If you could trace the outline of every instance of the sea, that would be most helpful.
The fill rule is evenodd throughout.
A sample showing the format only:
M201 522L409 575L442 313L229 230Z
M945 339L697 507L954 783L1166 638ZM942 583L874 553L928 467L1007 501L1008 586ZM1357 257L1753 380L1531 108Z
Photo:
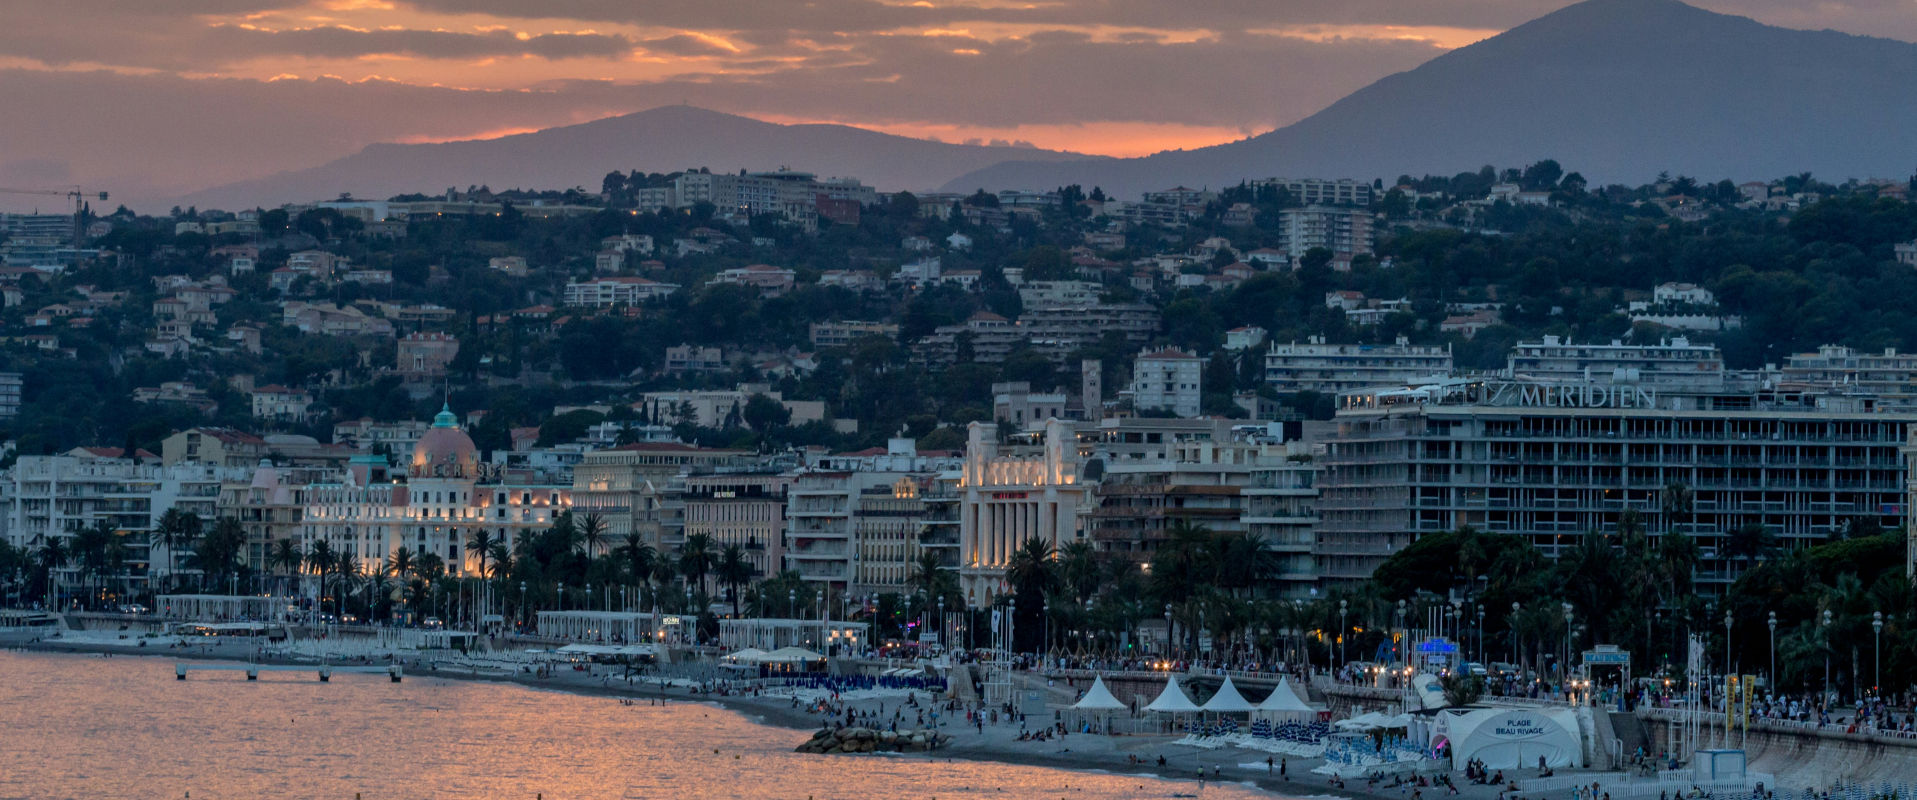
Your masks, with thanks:
M822 756L792 753L808 733L760 724L739 713L692 701L649 705L499 683L408 676L398 685L378 674L336 674L325 684L308 672L266 672L250 683L242 672L196 672L176 681L175 662L166 658L0 652L0 798L183 800L310 798L317 800L451 799L612 800L623 798L788 798L792 800L1047 798L1078 800L1196 796L1229 800L1274 796L1242 785L1198 787L1196 782L973 761L894 756Z

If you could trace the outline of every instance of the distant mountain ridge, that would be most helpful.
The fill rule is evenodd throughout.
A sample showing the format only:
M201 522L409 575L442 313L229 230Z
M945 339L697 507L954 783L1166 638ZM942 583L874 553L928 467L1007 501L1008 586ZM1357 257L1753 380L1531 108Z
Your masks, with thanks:
M1647 181L1662 171L1705 178L1762 179L1808 171L1829 179L1908 176L1917 162L1917 44L1831 32L1790 30L1696 8L1674 0L1586 0L1377 82L1292 125L1230 144L1130 159L1043 163L1027 160L997 165L951 180L944 189L1049 188L1069 184L1096 185L1121 198L1175 185L1220 186L1270 176L1392 178L1400 174L1453 174L1489 164L1511 168L1551 157L1595 183Z
M666 106L590 122L493 139L423 144L374 144L351 156L318 166L200 191L178 201L181 205L228 208L330 199L344 193L377 199L410 192L435 193L451 186L487 185L493 188L562 189L579 185L596 192L608 171L670 172L703 166L718 170L790 168L830 176L854 177L885 191L932 189L958 175L1009 160L1097 159L1083 155L1018 147L951 144L899 136L843 125L817 124L783 125L684 105Z

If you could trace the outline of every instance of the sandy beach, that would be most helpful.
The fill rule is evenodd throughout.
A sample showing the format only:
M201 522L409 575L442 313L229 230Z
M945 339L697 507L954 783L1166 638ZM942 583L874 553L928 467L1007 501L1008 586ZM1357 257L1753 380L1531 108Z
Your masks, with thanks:
M985 724L982 731L961 717L943 722L937 730L951 742L930 753L888 754L880 757L972 760L1190 781L1196 790L1201 770L1207 785L1220 781L1250 786L1291 797L1327 796L1369 800L1409 800L1416 790L1411 786L1372 788L1357 780L1338 788L1310 770L1323 763L1317 759L1275 757L1268 768L1265 753L1229 747L1208 749L1177 744L1182 735L1104 735L1070 734L1045 741L1019 741L1020 725L1007 719ZM701 703L727 709L762 724L803 731L816 731L829 719L788 697L699 692L696 687L668 685L654 675L625 677L604 667L583 671L559 670L543 676L532 673L488 673L452 668L434 668L430 654L405 660L407 676L517 684L527 688L647 702ZM53 639L13 644L26 651L140 657L177 661L202 660L312 666L311 661L261 656L252 644L229 642L190 642L178 647ZM1535 772L1527 769L1515 775L1521 789L1512 798L1553 796L1560 783L1568 793L1571 776L1584 783L1621 781L1619 774L1562 769L1549 788L1523 792ZM901 695L844 699L840 706L875 714L884 726L906 697ZM1454 774L1464 800L1497 800L1498 787L1470 785ZM1033 731L1048 726L1052 720L1032 717L1026 727ZM1418 796L1434 799L1448 790L1426 786ZM900 723L899 730L917 727L913 714ZM1276 768L1282 759L1287 774L1280 778ZM928 703L929 693L919 692L918 703Z

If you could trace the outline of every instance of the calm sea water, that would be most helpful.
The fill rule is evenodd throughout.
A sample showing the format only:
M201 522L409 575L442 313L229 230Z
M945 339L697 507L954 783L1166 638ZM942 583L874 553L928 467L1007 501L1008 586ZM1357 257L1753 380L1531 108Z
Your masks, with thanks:
M486 799L715 798L1070 798L1077 800L1168 796L1196 790L1191 783L1041 768L886 757L826 757L791 753L808 734L755 724L740 715L705 705L623 706L616 701L503 685L413 677L395 686L382 675L336 675L329 684L303 673L266 674L249 683L242 673L206 672L176 682L172 660L0 653L0 798L136 798L140 800L258 798L482 798ZM1248 789L1211 787L1205 798L1270 797Z

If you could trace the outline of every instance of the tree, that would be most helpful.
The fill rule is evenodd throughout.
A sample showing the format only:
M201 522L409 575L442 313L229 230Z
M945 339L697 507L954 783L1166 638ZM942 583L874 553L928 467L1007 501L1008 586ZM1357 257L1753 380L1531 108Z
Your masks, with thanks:
M246 544L244 528L236 518L223 517L215 522L213 529L204 536L195 551L193 562L202 571L202 584L208 584L217 592L223 584L234 585L228 578L237 576L244 557Z
M200 536L203 524L198 515L191 512L184 512L177 508L171 508L163 513L154 531L154 536L166 552L166 573L170 587L178 561L177 554L180 547L190 547Z
M1728 534L1724 543L1724 554L1725 559L1742 558L1745 562L1747 569L1757 560L1768 555L1777 543L1776 535L1769 527L1760 523L1752 522L1740 526Z
M320 595L319 600L320 610L324 611L328 575L337 563L337 557L334 550L326 539L318 539L311 544L306 554L307 567L317 576ZM334 607L336 612L338 608L337 601Z
M704 580L714 564L713 542L709 534L695 533L686 535L679 559L679 569L686 579L689 586L695 587L702 594L705 590Z
M634 583L636 599L643 607L643 589L650 585L653 569L657 560L657 551L636 532L629 532L623 538L623 542L617 551L619 556L624 562L628 576Z
M486 575L488 562L492 557L494 546L498 543L491 530L481 527L473 530L469 535L466 542L467 553L477 559L477 571L480 576Z
M733 604L734 618L740 617L740 605L742 597L738 587L750 581L753 573L753 566L746 556L743 548L735 543L728 543L721 551L715 571L718 579L726 585Z
M588 512L581 520L578 527L580 540L585 547L589 558L597 555L606 540L607 524L602 516L596 512Z
M1483 696L1485 686L1484 678L1474 675L1468 675L1461 672L1455 672L1440 677L1440 685L1447 705L1453 707L1463 707L1473 705Z
M267 568L288 578L299 570L304 560L296 541L291 538L282 538L274 541L268 551ZM282 582L280 590L285 592L285 586Z

